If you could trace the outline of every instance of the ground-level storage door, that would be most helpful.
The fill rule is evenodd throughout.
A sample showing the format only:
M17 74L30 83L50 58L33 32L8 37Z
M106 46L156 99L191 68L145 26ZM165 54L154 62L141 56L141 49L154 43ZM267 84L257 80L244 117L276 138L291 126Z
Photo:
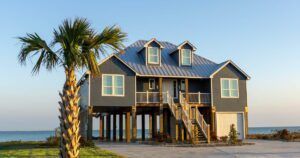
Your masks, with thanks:
M216 116L217 134L218 137L224 136L228 136L230 131L230 125L233 124L234 124L237 130L238 134L238 138L240 139L244 139L244 118L243 113L218 113L217 111Z

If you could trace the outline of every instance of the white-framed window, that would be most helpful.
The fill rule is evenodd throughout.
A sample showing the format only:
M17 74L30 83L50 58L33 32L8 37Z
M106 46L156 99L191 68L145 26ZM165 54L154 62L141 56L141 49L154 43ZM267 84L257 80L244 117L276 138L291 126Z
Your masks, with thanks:
M182 49L181 52L181 65L188 66L192 65L191 64L191 55L192 57L191 50L189 49Z
M124 75L112 74L103 74L102 77L102 96L124 96Z
M185 85L185 80L181 80L180 83L180 89L183 91L185 91L186 87L185 89L186 86Z
M156 47L148 47L148 53L147 60L148 58L148 63L153 64L159 64L159 53L160 49L159 51L160 48Z
M155 89L155 79L149 79L149 89Z
M221 78L221 97L224 98L238 98L239 96L239 90L238 83L238 79L225 78Z

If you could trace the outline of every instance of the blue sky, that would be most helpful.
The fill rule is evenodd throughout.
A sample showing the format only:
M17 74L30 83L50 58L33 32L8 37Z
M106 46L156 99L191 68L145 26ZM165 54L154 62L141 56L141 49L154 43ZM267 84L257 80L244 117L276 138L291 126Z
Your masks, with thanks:
M106 26L117 24L128 34L128 39L125 44L127 45L139 39L150 39L154 37L159 40L163 40L178 44L185 40L191 41L197 48L198 54L218 63L228 59L232 60L247 72L252 78L248 83L249 121L250 126L287 126L300 125L300 86L299 81L300 75L299 71L300 63L300 19L300 1L259 0L239 1L183 1L167 0L161 1L157 0L145 1L119 1L115 0L107 1L74 1L69 0L61 1L43 1L29 0L23 1L9 0L0 2L0 43L1 47L0 54L0 70L1 74L0 83L0 130L46 130L55 128L58 124L58 92L61 88L64 80L63 70L59 69L52 72L41 71L38 76L31 76L32 65L30 63L25 67L18 65L17 56L20 48L20 44L15 37L24 35L28 32L36 32L48 41L52 39L52 32L65 18L84 17L88 18L96 29L100 31Z

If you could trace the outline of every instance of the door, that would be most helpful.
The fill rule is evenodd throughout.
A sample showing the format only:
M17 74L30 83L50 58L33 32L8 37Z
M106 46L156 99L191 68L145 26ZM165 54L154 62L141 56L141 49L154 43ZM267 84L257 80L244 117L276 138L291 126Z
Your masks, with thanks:
M238 134L238 138L240 139L244 139L244 122L243 113L217 113L216 116L217 132L217 136L219 137L224 136L228 136L230 131L230 127L233 123L234 124Z
M179 98L178 97L178 89L177 80L173 79L163 79L163 92L168 92L170 95L171 96L175 99Z

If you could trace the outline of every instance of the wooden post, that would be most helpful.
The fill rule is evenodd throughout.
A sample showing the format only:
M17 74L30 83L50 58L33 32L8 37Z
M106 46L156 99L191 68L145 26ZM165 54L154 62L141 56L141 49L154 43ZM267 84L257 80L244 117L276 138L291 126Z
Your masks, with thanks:
M136 112L136 108L134 105L132 108L132 142L135 142L136 141L137 131L137 121Z
M163 109L163 103L162 88L162 79L160 76L159 81L159 91L160 101L160 105L159 116L160 114L159 119L159 123L160 127L159 129L161 136L164 132L164 124Z
M182 143L183 142L185 137L184 126L182 121L181 126L181 132L180 133Z
M211 124L210 126L211 130L211 134L212 132L215 136L216 135L215 126L215 118L216 108L217 107L213 106L211 108Z
M113 141L116 141L116 115L114 112L113 117Z
M152 125L152 116L153 118L152 113L150 113L149 116L149 137L152 138L153 138Z
M106 139L109 140L110 140L111 136L111 115L109 114L107 114L106 119Z
M99 120L99 140L103 139L102 135L103 129L103 121L102 123L103 118L101 114L100 113Z
M125 119L126 125L125 129L126 127L126 142L129 143L130 141L130 112L126 112L126 118Z
M155 113L153 113L152 116L152 138L156 138L157 130L157 117Z
M145 138L145 114L142 114L142 139L144 142Z
M248 132L248 106L246 105L244 109L244 113L245 127L245 140L247 138Z
M102 120L102 140L106 139L105 138L105 129L104 125L105 123L104 116L100 116L102 117L101 122Z
M123 141L123 113L120 113L119 116L119 141Z
M188 103L189 101L189 93L188 95L189 91L189 82L188 78L185 78L185 87L186 85L185 90L186 94L185 92L185 98Z

